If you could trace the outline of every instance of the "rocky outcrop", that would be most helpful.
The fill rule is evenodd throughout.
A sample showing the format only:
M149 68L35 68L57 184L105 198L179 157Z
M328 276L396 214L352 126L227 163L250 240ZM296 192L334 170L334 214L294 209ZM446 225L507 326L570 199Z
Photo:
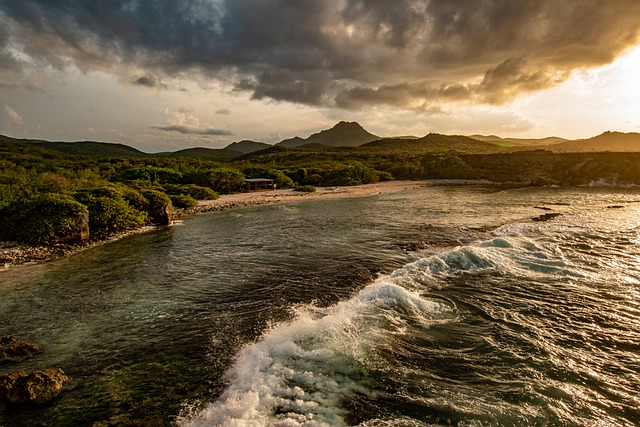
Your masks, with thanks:
M63 371L59 368L53 368L42 371L38 371L28 374L21 370L5 375L0 375L0 399L12 404L41 403L45 402L57 396L62 389L65 382L69 379Z
M76 217L73 224L70 228L68 233L64 237L60 239L60 242L67 243L74 242L72 243L85 241L89 239L90 232L89 227L89 210L83 210L81 214Z
M15 336L5 336L0 338L0 360L3 360L16 358L29 357L40 351L40 345L33 343L29 343L18 340Z
M160 204L153 206L149 209L148 213L151 219L153 224L160 225L171 225L173 221L174 213L172 204Z
M561 213L546 213L532 218L533 221L540 222L545 222L562 215Z
M166 204L158 209L157 215L154 215L154 218L159 225L171 225L173 218L173 208L171 204Z
M162 225L171 225L173 218L173 206L170 199L166 194L153 190L143 190L142 195L148 200L145 209L153 224Z
M552 179L546 176L535 176L530 179L530 185L535 186L545 186L560 185L561 183L560 181Z

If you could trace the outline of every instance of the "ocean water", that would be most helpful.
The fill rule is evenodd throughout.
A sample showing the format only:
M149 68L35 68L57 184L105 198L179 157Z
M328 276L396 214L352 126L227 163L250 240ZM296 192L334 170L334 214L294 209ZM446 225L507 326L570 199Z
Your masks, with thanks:
M0 272L0 335L12 335L42 344L43 352L33 358L0 364L0 373L60 366L72 378L58 399L41 406L0 406L0 425L35 426L45 425L309 426L640 426L640 189L630 188L560 188L427 187L396 193L349 199L307 201L226 211L189 218L182 224L134 236L57 261ZM562 214L543 222L533 220L547 213Z

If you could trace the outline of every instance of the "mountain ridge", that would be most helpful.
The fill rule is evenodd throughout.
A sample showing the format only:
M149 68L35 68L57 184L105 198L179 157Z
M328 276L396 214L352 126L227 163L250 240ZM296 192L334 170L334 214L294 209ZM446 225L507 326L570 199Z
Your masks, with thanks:
M614 131L607 131L599 135L587 139L571 140L558 144L545 147L555 152L591 152L600 151L623 152L640 152L640 133L634 132L625 133Z
M339 122L331 128L313 134L307 138L296 137L285 139L276 144L270 144L248 140L234 142L221 149L194 147L182 149L174 152L154 153L147 153L125 144L108 142L86 141L63 142L38 139L23 139L0 135L0 141L24 144L67 154L100 157L184 156L225 158L229 159L275 147L313 149L351 147L381 148L407 150L415 149L419 151L450 150L484 153L493 151L500 152L511 150L543 149L558 153L577 152L640 152L640 133L608 131L590 138L572 140L556 137L536 138L504 138L494 135L475 135L467 136L430 133L422 137L379 137L367 131L357 122Z
M367 131L357 122L352 122L340 121L331 128L313 134L307 138L294 137L281 141L275 145L292 148L298 147L309 144L318 144L335 147L340 146L358 146L380 139L380 137Z
M150 155L130 146L120 143L116 143L92 141L75 141L71 142L53 141L49 141L37 139L22 139L9 137L4 135L0 135L0 139L4 141L21 144L26 144L42 148L51 151L56 151L61 153L74 155L97 156L113 157L124 156L141 157Z
M512 146L516 147L519 146L544 146L556 144L568 141L570 140L554 136L539 138L507 138L494 135L485 135L475 134L468 137L481 141L509 147Z

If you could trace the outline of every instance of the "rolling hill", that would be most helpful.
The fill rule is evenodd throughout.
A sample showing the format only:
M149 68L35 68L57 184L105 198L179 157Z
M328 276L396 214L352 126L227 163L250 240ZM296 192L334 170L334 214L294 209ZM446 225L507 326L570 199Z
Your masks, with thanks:
M0 136L2 140L20 144L27 144L31 146L35 146L46 150L55 151L72 155L80 155L98 157L141 157L150 155L127 145L119 143L112 143L89 141L65 142L54 142L41 140L23 139L13 138L5 136Z
M470 138L471 138L505 147L536 147L562 143L568 141L567 139L556 137L549 137L534 139L536 138L504 138L494 135L471 135Z
M234 142L225 147L225 150L230 150L238 152L245 154L265 149L271 147L272 145L266 143L253 141L249 140L244 140L239 142Z
M148 156L148 154L127 145L118 143L111 143L88 141L80 141L76 142L34 142L30 144L49 150L58 151L66 154L105 157L139 157Z
M545 147L555 152L601 152L605 151L616 152L640 152L640 133L625 133L608 131L600 135L587 139L567 141L559 144L556 144Z
M266 150L270 156L281 155L277 149L294 148L303 149L294 155L298 157L333 149L346 149L372 153L383 151L411 153L417 154L444 151L454 151L477 154L542 149L558 153L615 152L640 152L640 133L607 132L589 139L571 140L555 137L535 139L502 138L494 135L475 135L471 137L458 135L447 135L432 133L422 137L388 137L382 138L370 133L355 122L339 122L334 127L314 134L306 138L296 137L284 140L274 145L247 140L232 143L222 149L215 149L199 147L189 148L173 152L150 154L124 144L91 141L59 142L31 139L21 139L0 135L0 142L25 145L64 154L97 157L193 157L229 160L239 157L243 158L257 152Z
M447 151L457 151L471 153L492 153L504 151L500 146L468 137L456 135L446 135L431 133L423 137L414 139L390 138L382 139L365 144L363 148L374 150L385 150L394 151L413 152L417 154L430 152Z

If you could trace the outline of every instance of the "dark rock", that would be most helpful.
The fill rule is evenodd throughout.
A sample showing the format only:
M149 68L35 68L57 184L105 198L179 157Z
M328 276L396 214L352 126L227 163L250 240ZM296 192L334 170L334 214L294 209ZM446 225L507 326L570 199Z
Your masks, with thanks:
M15 336L5 336L0 338L0 360L9 359L19 357L29 357L41 350L38 344L19 341Z
M60 368L52 368L42 371L38 371L28 374L21 370L5 375L0 375L0 399L12 404L41 403L48 401L58 395L62 389L64 383L69 379Z
M539 222L548 221L554 218L563 215L560 213L548 213L535 217L533 217L532 220L535 221Z
M171 204L165 204L158 208L157 212L154 212L152 216L156 222L160 225L171 225L173 218L173 209Z
M76 217L73 224L65 235L60 237L57 242L64 243L72 243L85 241L89 239L89 213L87 210L83 210L81 214Z
M536 176L532 178L531 177L530 184L534 186L546 186L559 185L560 183L559 181L551 179L551 178L543 176Z
M154 224L159 225L171 225L173 218L173 206L170 204L155 204L149 208L148 212L151 219Z

